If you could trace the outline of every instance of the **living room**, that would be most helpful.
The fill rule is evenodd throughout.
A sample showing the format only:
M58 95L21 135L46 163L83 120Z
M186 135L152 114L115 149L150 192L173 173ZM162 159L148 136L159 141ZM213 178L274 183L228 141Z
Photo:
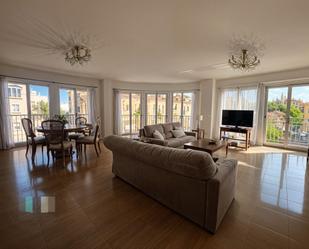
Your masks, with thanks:
M309 229L308 167L309 125L309 60L307 55L309 40L307 29L309 4L305 0L289 1L175 1L125 1L71 0L67 1L3 0L0 9L0 160L0 210L1 248L244 248L307 248Z

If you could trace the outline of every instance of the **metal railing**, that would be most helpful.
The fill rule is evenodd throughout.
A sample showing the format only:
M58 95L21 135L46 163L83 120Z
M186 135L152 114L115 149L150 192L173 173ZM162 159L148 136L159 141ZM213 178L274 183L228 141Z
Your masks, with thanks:
M286 128L286 121L272 120L267 120L266 129L266 142L271 143L283 144L286 142L291 145L304 146L308 146L309 142L309 122L306 120L295 120L291 119L287 129Z

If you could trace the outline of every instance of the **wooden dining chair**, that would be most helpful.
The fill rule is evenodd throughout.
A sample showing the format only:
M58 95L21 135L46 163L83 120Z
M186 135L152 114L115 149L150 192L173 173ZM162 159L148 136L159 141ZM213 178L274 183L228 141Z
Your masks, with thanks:
M72 161L73 150L73 146L72 142L66 140L66 135L64 129L65 125L62 121L56 120L45 120L47 121L43 121L41 125L46 139L47 147L47 156L48 160L47 165L49 165L50 155L50 151L52 154L53 161L55 159L56 153L61 153L64 165L65 163L65 153L68 152Z
M81 137L87 134L89 134L88 128L86 126L87 126L87 119L84 117L77 117L75 120L75 125L78 126L85 126L85 130L84 130L80 132L74 132L69 134L68 137L71 140L76 140Z
M100 151L101 152L100 144L99 140L100 138L100 134L99 129L100 131L99 125L96 125L94 135L86 136L79 138L76 140L77 156L78 157L80 152L82 151L82 145L84 145L84 150L86 154L86 146L89 145L94 145L97 156L99 156L99 152ZM99 149L99 151L97 150Z
M31 119L27 118L22 118L21 121L26 137L26 144L27 146L25 156L27 157L30 145L31 145L32 149L32 162L34 162L36 151L37 145L41 145L42 147L42 154L43 152L43 147L46 146L46 140L44 136L36 136L33 130L32 122Z

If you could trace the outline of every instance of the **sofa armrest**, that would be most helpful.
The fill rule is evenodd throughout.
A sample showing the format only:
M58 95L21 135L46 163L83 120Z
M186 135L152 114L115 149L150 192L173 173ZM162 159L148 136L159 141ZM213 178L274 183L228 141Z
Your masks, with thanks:
M184 133L188 136L191 136L196 137L196 133L194 132L186 132Z
M149 143L163 146L167 146L168 144L169 143L165 140L163 140L155 138L147 138L147 143Z
M233 200L235 195L236 179L237 165L237 161L232 159L227 159L223 160L219 159L216 163L218 167L217 173L212 178L207 181L206 211L205 218L205 228L211 232L215 233L223 218Z

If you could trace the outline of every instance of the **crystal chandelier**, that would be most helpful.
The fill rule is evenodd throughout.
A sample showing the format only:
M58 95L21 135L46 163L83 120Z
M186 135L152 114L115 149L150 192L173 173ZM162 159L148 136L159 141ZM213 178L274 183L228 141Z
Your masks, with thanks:
M81 45L75 45L65 52L65 61L71 64L72 66L76 64L77 63L81 65L88 62L91 58L91 50L85 46Z
M247 35L235 37L231 40L229 45L230 49L230 53L228 63L233 69L243 71L248 71L253 70L261 63L260 59L263 55L263 52L265 48L264 43L260 42L258 38L251 34L250 36Z
M229 65L234 69L238 69L242 71L249 71L255 69L255 67L259 65L260 63L260 59L255 55L250 55L246 49L242 49L241 52L241 54L234 56L236 55L231 55L231 57L228 61Z

